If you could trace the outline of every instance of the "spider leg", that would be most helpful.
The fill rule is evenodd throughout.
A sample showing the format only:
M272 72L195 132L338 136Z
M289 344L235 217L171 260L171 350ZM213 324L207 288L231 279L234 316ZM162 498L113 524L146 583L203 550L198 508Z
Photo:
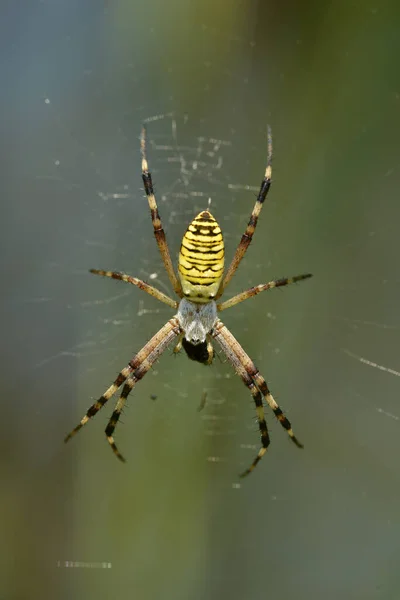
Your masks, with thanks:
M271 281L265 284L261 284L253 287L217 305L217 310L222 311L248 299L258 294L263 291L277 287L281 287L293 283L312 277L312 274L304 274L296 276L289 278L283 278Z
M297 447L302 448L303 446L294 434L290 422L279 407L272 395L264 379L259 372L254 363L247 354L239 343L222 322L219 319L213 329L213 336L219 343L226 355L238 374L249 388L255 400L257 409L257 415L261 431L261 423L263 416L262 403L261 405L262 413L257 404L256 394L246 382L243 373L246 373L247 381L251 381L256 389L262 394L280 423ZM262 447L249 469L244 472L243 476L250 473L265 453L269 443L265 446L265 440L262 436Z
M298 448L303 448L304 446L298 439L294 434L292 427L290 422L284 414L275 400L269 389L265 380L258 370L253 376L253 379L259 388L264 397L272 410L277 419L281 425L287 432L290 438L293 442Z
M224 290L232 278L238 267L251 242L263 204L265 200L271 185L272 167L272 134L269 125L267 134L268 142L268 149L267 164L265 174L261 184L259 193L246 229L237 248L234 256L222 282L216 297L217 300L222 294Z
M97 413L115 393L124 382L131 373L133 371L129 365L120 371L117 377L113 383L94 404L91 405L84 416L76 427L64 438L64 442L68 442L90 419L90 418L94 417Z
M127 382L124 386L120 397L118 400L111 417L109 421L105 431L107 439L112 449L115 454L122 462L126 462L125 459L119 451L115 443L113 436L114 430L117 424L126 401L129 394L133 388L135 381L129 378Z
M142 177L145 191L149 204L154 231L154 233L161 256L170 281L176 294L181 298L183 297L182 287L180 282L177 278L175 273L160 216L158 210L157 203L155 198L151 174L149 171L146 152L146 129L143 125L140 141L142 158Z
M126 367L122 369L115 381L104 393L87 411L85 415L80 422L66 437L64 441L66 442L78 432L106 403L115 393L124 382L128 379L129 383L124 386L121 396L126 398L133 384L126 395L124 395L125 387L130 385L131 379L135 383L144 376L144 375L168 345L181 331L177 319L174 317L168 321L138 353L134 356ZM118 401L113 416L119 405ZM125 399L118 414L121 412Z
M173 300L168 296L154 287L141 280L121 272L106 271L97 269L90 269L90 273L119 280L132 284L136 286L140 289L144 291L158 300L166 304L174 309L178 307L178 302Z
M217 340L225 354L237 373L241 378L243 382L249 389L255 402L257 418L261 437L261 442L262 446L250 467L239 476L243 477L251 473L267 451L270 441L263 407L262 398L260 391L255 384L249 371L246 364L242 360L235 350L235 346L225 337L225 330L228 331L221 321L218 321L213 331L213 337ZM235 339L236 345L239 345Z
M177 320L173 318L166 324L170 326L170 330L168 330L160 337L161 330L150 341L147 345L152 350L140 362L135 370L128 378L121 393L105 431L107 439L113 451L122 462L126 461L119 451L114 440L113 434L128 396L139 380L141 380L175 337L179 335L181 331Z

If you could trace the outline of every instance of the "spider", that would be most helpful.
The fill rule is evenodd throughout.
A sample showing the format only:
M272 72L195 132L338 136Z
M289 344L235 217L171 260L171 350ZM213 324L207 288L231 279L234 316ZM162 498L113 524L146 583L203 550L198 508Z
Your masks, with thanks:
M146 154L146 129L143 125L140 139L142 178L150 209L154 233L166 272L179 301L174 300L159 290L143 281L124 273L92 269L90 273L130 283L177 311L120 372L114 382L88 410L79 423L65 438L65 443L80 430L107 402L124 383L123 388L105 431L107 439L114 453L121 461L125 461L115 443L113 434L128 396L132 390L171 343L175 340L175 354L184 348L189 359L208 365L212 363L214 355L212 340L217 342L236 372L248 388L254 400L261 439L261 447L251 465L241 474L242 478L251 473L266 452L270 442L263 406L263 397L279 422L297 447L304 447L294 434L290 423L274 399L265 380L243 348L219 318L218 314L266 290L287 285L309 278L312 274L304 274L288 278L282 278L255 286L222 302L218 302L237 269L252 239L262 207L271 185L272 165L272 134L268 126L268 151L266 171L248 224L228 269L224 276L224 243L221 229L209 210L201 211L189 225L182 239L178 262L179 280L175 273L155 197Z

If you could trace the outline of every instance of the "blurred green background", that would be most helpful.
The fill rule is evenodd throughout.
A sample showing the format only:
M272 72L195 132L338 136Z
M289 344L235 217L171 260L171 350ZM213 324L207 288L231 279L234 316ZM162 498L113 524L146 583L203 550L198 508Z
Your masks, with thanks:
M84 2L61 0L57 2L3 3L1 8L2 226L3 335L1 381L3 398L0 597L9 599L128 598L195 599L398 599L400 578L399 375L399 210L400 8L396 2L160 2ZM259 438L251 396L221 356L209 369L167 352L135 390L115 437L128 462L120 465L106 444L103 431L112 409L112 402L66 447L61 440L139 348L172 315L170 310L132 287L88 275L91 267L126 271L170 291L154 239L140 175L139 136L142 121L148 120L149 158L161 213L174 259L186 226L211 196L213 213L223 227L229 261L247 222L265 167L267 122L274 135L273 185L253 242L228 291L228 296L273 278L311 271L313 280L261 295L223 314L225 321L261 370L306 448L298 452L268 413L272 441L269 452L251 476L243 481L237 477L257 453ZM203 392L208 393L204 411L197 411Z

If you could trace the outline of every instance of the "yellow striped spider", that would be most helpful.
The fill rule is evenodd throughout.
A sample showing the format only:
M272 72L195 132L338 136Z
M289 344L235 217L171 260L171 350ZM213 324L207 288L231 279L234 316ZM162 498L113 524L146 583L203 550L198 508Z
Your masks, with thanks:
M266 452L270 442L263 406L263 397L278 420L298 448L303 447L294 434L290 423L274 399L265 380L243 348L219 318L219 313L266 290L290 284L311 277L311 273L275 280L251 288L223 302L218 302L239 265L252 239L262 207L271 185L272 136L268 128L268 154L266 170L250 219L230 265L224 276L224 243L221 229L209 210L201 211L189 225L181 244L178 263L179 280L175 273L155 197L146 155L146 131L143 127L141 136L142 178L150 209L155 236L167 274L179 301L174 300L147 283L123 273L91 269L92 273L133 284L173 309L177 312L128 363L120 372L114 382L88 410L80 422L66 437L66 442L90 420L123 385L121 393L105 431L108 442L118 458L124 460L115 443L113 433L129 393L171 343L175 340L175 353L183 347L190 359L209 365L213 359L213 339L217 342L239 376L250 391L254 400L261 439L261 448L249 468L244 471L243 477L251 472Z

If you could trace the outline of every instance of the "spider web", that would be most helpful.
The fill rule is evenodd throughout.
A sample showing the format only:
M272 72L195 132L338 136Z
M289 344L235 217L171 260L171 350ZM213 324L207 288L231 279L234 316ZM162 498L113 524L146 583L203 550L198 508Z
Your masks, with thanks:
M341 597L396 598L398 567L399 426L398 211L399 170L397 128L399 96L395 20L383 25L391 9L352 3L246 3L170 3L166 19L165 3L90 3L58 1L33 3L22 11L17 3L10 3L5 18L2 105L3 261L3 471L2 506L5 519L3 597L84 597L192 598ZM142 121L148 124L149 162L172 256L176 258L183 232L194 215L208 205L223 229L229 260L247 222L265 166L267 122L274 136L273 186L250 249L228 291L229 295L276 277L312 272L314 280L253 299L224 313L224 320L262 372L306 449L296 452L267 411L272 446L254 473L241 487L235 475L250 464L260 444L251 396L221 356L209 369L167 351L136 388L115 439L129 462L122 468L107 446L102 432L112 410L111 401L67 448L61 439L136 352L172 313L134 287L89 275L88 268L116 269L136 275L171 293L156 246L140 176L139 132ZM18 26L13 28L12 13L18 14Z
M232 158L233 140L201 135L194 137L188 132L189 116L176 117L172 112L145 117L143 121L148 129L148 155L158 203L173 255L177 254L182 233L196 213L208 206L222 215L226 241L230 239L229 225L240 219L243 223L247 222L259 186L231 179L224 163ZM144 320L145 340L154 333L150 326L152 316L159 319L160 324L171 316L169 310L125 286L103 280L101 296L83 299L67 307L71 310L82 311L82 322L94 314L99 325L83 329L83 340L37 360L37 369L53 368L54 363L68 359L76 359L82 364L89 363L85 372L90 378L97 373L99 360L104 361L112 379L114 372L122 367L121 357L129 358L140 348L132 345L132 341L124 340L123 331L132 327L141 329L140 320ZM153 238L147 204L140 183L140 161L136 161L133 178L137 183L121 183L94 189L77 180L69 180L61 158L54 158L53 163L58 171L57 176L44 177L72 193L90 194L100 209L97 220L114 219L117 213L134 213L140 227L147 230L147 236L134 234L134 244L130 238L127 243L135 255L144 244L145 250L139 263L135 262L134 273L171 295L171 290ZM222 374L214 368L207 377L204 369L196 369L194 376L196 388L204 392L197 392L194 406L201 401L202 394L207 396L206 408L200 418L204 423L204 436L233 436L237 434L234 424L237 418L236 414L218 414L218 407L226 403L223 386L213 385L211 381L228 380L234 376L230 371ZM159 401L163 394L184 400L191 396L185 389L185 366L180 361L176 376L168 382L160 381L158 362L147 377L155 377L155 391L151 396ZM102 252L105 256L115 254L115 245L94 231L85 238L74 233L74 241L96 253ZM82 157L92 166L95 162L92 152L73 136L72 143ZM64 124L50 98L46 98L45 103L58 127L65 134ZM125 268L127 250L121 245L120 255L110 268L132 272L132 268ZM256 437L254 444L241 444L241 448L257 452L257 425L251 425ZM241 215L236 212L244 192L250 201ZM226 461L224 457L216 454L207 456L207 462L217 463ZM26 298L26 303L47 303L50 297ZM104 174L95 166L97 185L104 181ZM90 277L85 269L76 268L72 275ZM235 230L232 243L233 248L242 232ZM124 240L124 224L118 223L117 227ZM145 259L147 248L151 252L152 260ZM205 127L200 121L195 127L200 131ZM248 422L253 423L255 417L251 411ZM91 385L90 395L95 393ZM175 231L181 232L176 239ZM69 140L73 135L68 131Z
M246 223L254 198L259 188L249 181L232 179L230 165L235 157L237 138L231 131L225 137L200 135L209 125L203 121L192 123L189 115L177 116L170 112L143 117L148 130L148 154L159 207L173 256L177 254L182 233L195 214L211 203L211 209L221 220L227 244L232 251L242 232L235 223ZM151 232L147 204L140 186L139 161L137 155L129 182L108 184L101 170L95 167L96 189L76 180L71 180L63 168L62 159L54 158L54 164L60 174L55 180L71 194L79 190L94 197L93 209L100 212L100 220L112 219L118 235L122 235L117 248L114 241L105 240L95 231L74 236L76 242L93 250L93 257L101 252L105 258L93 258L93 265L121 270L125 270L150 282L167 293L171 293ZM93 297L93 292L68 308L81 312L82 323L95 315L97 323L83 329L80 341L50 355L39 358L36 365L40 369L52 367L55 362L76 359L85 369L89 382L97 373L100 360L111 379L127 359L142 346L123 334L131 328L144 342L154 333L153 318L161 325L171 315L167 309L123 285L110 286L107 280L90 288L101 290L101 296ZM230 396L232 388L226 384L235 375L218 363L212 370L193 369L185 363L174 361L174 376L165 381L165 370L157 363L147 377L152 383L136 389L134 393L154 398L156 404L174 398L186 404L189 400L195 408L201 401L202 394L207 396L206 406L199 416L203 426L203 435L207 437L236 439L238 434L238 403ZM342 334L351 340L354 336L354 330L367 329L395 330L397 326L338 315L330 316L344 327ZM248 398L248 426L254 441L242 441L239 446L244 464L251 461L258 448L258 428L254 418L252 401ZM400 375L394 367L377 363L372 356L363 356L350 347L342 347L338 338L337 351L367 367L377 369L389 376ZM229 446L217 443L213 453L205 456L208 462L214 464L237 461ZM246 307L237 307L231 317L234 333L246 333ZM133 229L133 237L126 237L124 219L115 222L115 215L132 213L139 226ZM87 164L96 165L92 152L73 137L73 142ZM400 417L380 402L374 407L377 414L397 421ZM49 100L44 102L52 112L54 120L63 131L65 126ZM270 354L281 354L281 345L272 341L265 342ZM197 391L195 399L187 387L188 370ZM95 390L88 383L80 395L94 398ZM268 310L263 317L272 322L276 321L277 312ZM278 251L273 250L265 267L279 259ZM348 390L359 402L362 396L355 386ZM245 396L238 380L231 385L239 387L234 397ZM47 297L26 299L34 303L49 302ZM86 269L77 268L74 273L88 278ZM275 437L275 423L269 419L273 442ZM136 256L141 256L132 269L131 256ZM244 260L243 274L238 281L245 281L245 270L248 266ZM244 196L248 198L247 206L241 201ZM243 431L247 424L241 423L239 429ZM233 481L232 486L237 489L241 486ZM110 263L109 255L117 255ZM146 235L139 232L146 229Z
M171 112L145 116L142 120L148 128L148 153L157 199L170 246L176 257L182 232L196 213L211 204L211 210L222 216L222 225L227 243L233 249L242 231L232 224L245 223L250 212L254 196L260 188L249 181L232 179L230 163L234 160L238 138L235 131L231 131L223 138L216 135L205 136L200 133L209 127L205 119L192 123L189 115L178 115ZM135 164L128 182L109 184L103 171L97 166L96 155L79 141L79 137L67 129L50 98L45 98L44 103L51 112L51 118L62 134L66 136L81 156L82 163L88 165L95 175L96 187L70 177L60 157L53 157L53 163L58 175L37 175L35 178L55 182L70 194L80 192L98 198L100 204L94 206L100 220L106 220L109 216L134 210L134 217L140 227L147 228L147 235L128 242L132 254L137 253L138 245L145 245L145 254L152 245L151 261L142 256L133 273L171 294L148 224L149 219L147 206L140 187L139 161L130 157L129 161ZM91 328L87 332L86 339L38 360L36 366L41 369L66 356L80 360L86 357L113 356L108 365L111 370L119 367L117 363L121 355L129 356L133 351L131 342L121 343L120 334L121 328L129 327L140 318L148 320L151 315L169 315L163 306L154 306L138 294L132 302L132 290L117 285L112 292L104 284L104 292L101 297L82 300L77 305L86 312L101 307L106 308L100 321L106 328L100 334ZM399 372L393 367L375 362L373 358L360 355L338 344L338 351L367 366L398 377ZM96 251L100 249L106 254L115 252L115 242L103 239L97 234L86 237L73 236L73 240ZM397 330L397 326L332 314L333 319L357 329L371 327L386 330ZM236 435L236 429L220 431L216 425L219 416L201 415L206 424L205 435ZM222 388L209 385L204 388L208 398L208 407L225 402ZM178 379L177 383L162 383L163 387L177 397L187 399L188 393L181 390L182 380ZM115 258L115 263L125 263L129 250L121 247L125 238L123 234L119 243L122 260ZM24 299L26 303L46 303L51 299L44 296ZM399 417L377 405L376 411L397 420ZM195 377L196 385L202 386L205 373L200 371ZM241 443L241 447L254 451L258 446L256 441L252 444ZM241 307L233 321L239 324L245 312ZM264 315L272 321L276 320L276 313L267 311ZM267 343L272 352L280 354L281 348ZM236 420L233 415L220 416L221 421ZM209 456L210 461L219 462L225 459L220 456ZM74 272L86 276L86 269L77 268ZM122 223L118 222L115 228L121 233ZM94 374L96 367L90 366L87 371ZM243 195L248 198L248 205L242 203ZM273 259L280 256L272 249ZM114 269L125 270L124 266L120 267L116 264ZM120 131L121 138L125 141L126 135ZM158 375L157 364L152 373ZM219 374L214 372L212 377L218 379ZM49 268L59 267L49 262ZM266 266L273 262L270 256ZM231 374L224 374L224 378L230 378ZM130 265L126 270L132 272Z

